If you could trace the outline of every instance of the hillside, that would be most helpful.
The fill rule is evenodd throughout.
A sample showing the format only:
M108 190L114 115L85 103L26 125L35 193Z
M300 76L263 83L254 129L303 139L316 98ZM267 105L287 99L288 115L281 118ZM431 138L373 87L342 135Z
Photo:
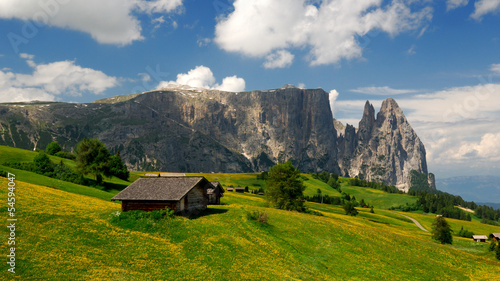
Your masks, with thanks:
M321 89L303 89L288 86L277 89L236 93L188 87L157 90L144 93L110 98L86 104L62 103L32 103L0 104L0 144L26 149L43 148L52 141L58 141L65 151L70 151L82 138L98 138L114 153L118 150L130 170L151 170L181 172L260 172L268 169L278 162L292 161L302 172L330 171L346 177L357 177L372 181L380 181L406 191L410 188L409 174L413 170L428 175L425 148L394 99L388 98L376 116L373 106L367 102L357 129L350 125L336 127L329 104L328 93Z
M322 209L324 217L265 208L262 198L254 195L227 192L221 206L211 206L205 216L189 219L180 217L168 223L161 224L152 232L123 228L111 223L110 219L120 208L119 204L46 187L16 181L17 187L19 228L16 239L20 242L16 251L18 266L14 280L90 280L126 279L131 280L153 280L174 278L178 280L286 280L290 279L307 280L383 280L492 280L500 277L500 262L485 254L487 245L458 239L455 246L443 246L431 240L429 234L422 232L413 224L393 214L377 210L374 215L362 210L357 218L343 215L341 209L333 206L310 204L311 208ZM261 210L269 214L269 225L263 225L247 220L246 213L251 210ZM12 277L3 263L0 279L11 281ZM480 224L460 221L456 223L472 229ZM500 232L499 228L482 225L485 230ZM7 186L7 180L0 177L0 186ZM8 235L6 228L1 228L2 236ZM5 198L6 190L1 188L0 195ZM0 209L5 218L6 207ZM414 216L420 220L422 216Z

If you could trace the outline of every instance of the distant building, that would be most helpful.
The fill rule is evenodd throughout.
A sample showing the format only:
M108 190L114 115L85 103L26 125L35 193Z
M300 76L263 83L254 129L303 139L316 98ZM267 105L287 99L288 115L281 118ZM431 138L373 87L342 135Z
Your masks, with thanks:
M222 186L219 182L211 182L213 188L210 188L210 186L207 190L208 200L208 204L211 205L219 205L220 203L220 198L223 197L223 193L225 192Z
M245 188L243 187L235 187L235 191L239 193L244 193L245 192Z
M493 233L489 235L490 238L495 240L496 241L500 241L500 233Z
M233 188L227 188L227 192L228 191L232 192L233 190Z
M473 240L477 242L487 242L485 241L489 238L485 235L473 235Z
M216 189L208 180L203 177L148 177L144 178L140 178L126 188L111 199L113 201L122 201L122 211L139 210L151 211L164 209L166 206L177 213L197 213L206 209L209 201L209 197L206 191ZM215 198L219 203L221 199Z

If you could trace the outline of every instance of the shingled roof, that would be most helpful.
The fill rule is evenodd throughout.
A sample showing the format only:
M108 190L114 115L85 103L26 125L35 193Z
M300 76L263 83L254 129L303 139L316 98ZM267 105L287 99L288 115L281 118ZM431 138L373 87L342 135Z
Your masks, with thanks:
M135 200L158 201L176 201L180 200L199 183L202 181L209 183L204 177L151 177L149 178L140 178L126 188L111 199L113 201Z

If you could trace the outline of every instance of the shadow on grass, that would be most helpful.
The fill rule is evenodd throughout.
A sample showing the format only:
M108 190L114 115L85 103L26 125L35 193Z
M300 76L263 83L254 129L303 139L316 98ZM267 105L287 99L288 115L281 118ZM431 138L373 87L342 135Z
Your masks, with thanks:
M212 215L222 214L228 212L228 210L227 209L211 208L207 208L206 210L202 212L197 214L193 214L189 215L189 219L197 219L201 217Z
M108 192L112 190L117 190L121 191L127 187L129 185L106 182L103 182L102 184L102 188L101 190Z

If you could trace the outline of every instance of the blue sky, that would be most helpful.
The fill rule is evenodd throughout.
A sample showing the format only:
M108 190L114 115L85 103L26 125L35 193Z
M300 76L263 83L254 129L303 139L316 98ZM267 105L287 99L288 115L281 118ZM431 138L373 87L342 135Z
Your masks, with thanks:
M396 99L427 148L429 169L439 177L462 175L499 174L500 165L500 0L448 0L436 1L396 0L392 1L372 0L276 0L272 1L116 0L27 0L23 1L3 0L0 7L0 102L35 100L48 100L74 102L90 102L101 98L147 91L173 83L233 91L274 89L287 83L306 88L321 88L330 93L330 100L335 117L343 122L358 125L365 100L370 100L377 109L387 96Z

